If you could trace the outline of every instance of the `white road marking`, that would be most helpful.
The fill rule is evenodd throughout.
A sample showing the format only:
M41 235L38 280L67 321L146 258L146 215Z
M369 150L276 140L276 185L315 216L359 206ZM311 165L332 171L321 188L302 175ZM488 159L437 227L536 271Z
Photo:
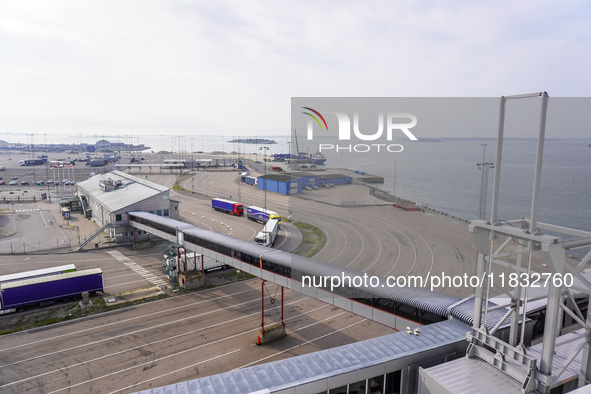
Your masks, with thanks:
M144 278L146 280L154 285L159 285L166 284L166 282L152 273L146 269L118 251L108 251L107 253L127 267Z

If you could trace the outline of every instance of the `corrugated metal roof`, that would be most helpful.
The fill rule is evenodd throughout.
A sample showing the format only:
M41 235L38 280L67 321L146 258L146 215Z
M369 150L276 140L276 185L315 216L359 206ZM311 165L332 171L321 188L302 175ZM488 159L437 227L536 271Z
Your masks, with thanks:
M457 321L445 321L422 327L418 336L401 332L313 353L259 365L158 388L141 391L142 394L165 393L169 394L192 393L215 394L234 394L249 393L266 388L275 391L297 386L334 376L400 359L423 351L427 351L464 340L469 327Z
M169 190L169 188L125 173L120 171L115 170L103 175L96 175L85 181L77 183L76 187L85 193L89 194L98 201L110 211L112 212L120 210L139 202ZM123 185L119 188L108 192L103 191L99 185L101 180L105 180L110 178L116 181L121 180Z
M446 392L456 394L469 393L512 394L510 393L522 394L521 384L496 368L476 358L471 358L463 357L456 360L425 369L421 371L421 375L425 375L429 377L439 385L437 393L444 393ZM441 391L443 389L448 391Z
M554 349L554 357L552 367L553 374L558 372L571 355L576 352L578 346L585 341L585 329L581 329L557 337ZM561 375L555 381L560 382L578 375L581 367L582 355L582 350ZM540 365L543 345L543 342L529 348L527 351L528 356L538 360L538 365Z
M521 393L520 383L496 368L477 358L464 358L423 370L423 372L436 381L438 385L448 390L449 393L457 394L464 393ZM585 330L581 329L558 337L554 348L553 375L562 369L565 363L585 340ZM580 352L560 376L554 379L555 385L578 376L581 366L582 352ZM540 366L543 343L540 343L527 349L528 357L535 358ZM583 392L588 392L590 386Z

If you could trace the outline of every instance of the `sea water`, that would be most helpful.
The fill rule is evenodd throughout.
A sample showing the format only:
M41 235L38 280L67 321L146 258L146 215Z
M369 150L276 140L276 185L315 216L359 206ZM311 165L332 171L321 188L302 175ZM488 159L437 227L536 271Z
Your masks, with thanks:
M385 182L376 186L401 198L409 200L439 211L468 220L478 219L483 174L476 164L483 162L483 144L487 144L485 162L495 162L496 139L443 139L436 141L405 142L403 152L358 153L338 153L331 151L325 153L327 160L324 168L347 168L383 177ZM547 139L544 148L538 220L562 226L591 231L591 139ZM213 135L175 136L155 135L130 138L111 136L85 136L77 139L46 134L35 136L35 144L61 142L94 144L96 138L117 142L144 144L150 148L147 152L167 151L172 152L210 152L215 151L238 152L252 158L258 155L271 157L276 153L295 153L296 141L287 135L248 137ZM505 139L503 150L499 199L499 218L507 220L530 216L537 140L533 139ZM487 212L485 218L489 218L495 168L490 168L488 177ZM247 144L228 141L241 138L262 138L274 140L276 144ZM18 135L12 134L2 139L19 140ZM305 148L299 148L303 152L314 153Z

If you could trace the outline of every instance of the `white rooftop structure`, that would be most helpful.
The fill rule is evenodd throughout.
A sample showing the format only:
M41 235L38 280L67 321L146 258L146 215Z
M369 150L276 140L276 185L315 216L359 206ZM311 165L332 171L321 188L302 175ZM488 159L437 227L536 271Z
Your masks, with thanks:
M160 216L178 219L178 202L169 198L170 188L155 183L142 178L130 175L124 172L115 170L105 174L93 176L87 180L76 184L77 192L81 199L83 209L87 218L92 218L101 228L100 232L105 231L108 238L117 242L130 242L145 239L149 236L127 225L127 211L144 211Z
M111 211L117 211L146 199L169 191L169 188L144 179L115 170L102 175L100 174L94 176L85 181L80 182L76 185L77 189L81 190L91 195L104 206ZM109 191L105 192L105 184L109 185L109 180L112 180L114 185L120 180L120 184Z

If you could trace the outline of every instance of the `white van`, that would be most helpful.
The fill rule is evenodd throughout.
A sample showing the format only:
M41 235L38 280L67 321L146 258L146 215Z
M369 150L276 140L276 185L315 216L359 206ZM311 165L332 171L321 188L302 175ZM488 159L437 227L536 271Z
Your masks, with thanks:
M6 171L6 168L4 166L0 166L0 171Z

